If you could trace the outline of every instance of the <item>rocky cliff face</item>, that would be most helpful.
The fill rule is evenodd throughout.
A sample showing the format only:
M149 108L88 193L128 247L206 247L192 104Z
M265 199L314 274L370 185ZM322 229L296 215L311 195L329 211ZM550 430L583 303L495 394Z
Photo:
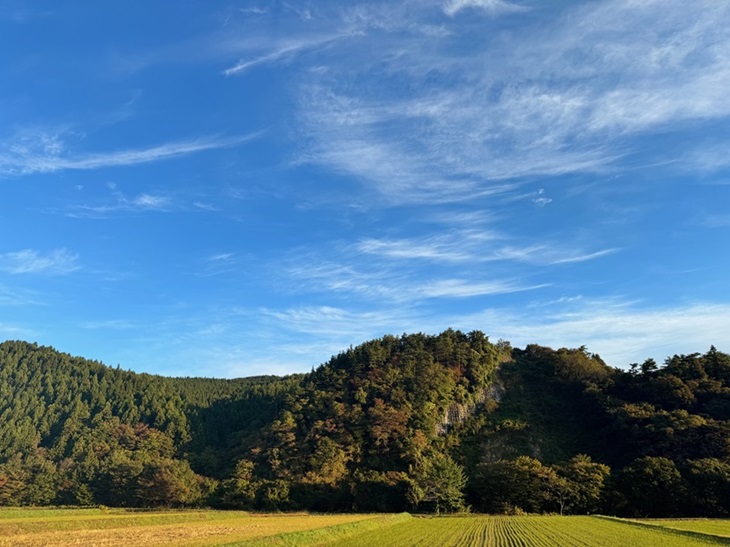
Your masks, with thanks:
M436 427L436 434L442 435L448 432L450 428L465 421L468 418L473 415L490 399L496 403L500 402L504 393L504 388L497 380L490 385L477 392L471 402L466 404L459 403L455 403L448 407L444 413L441 420Z

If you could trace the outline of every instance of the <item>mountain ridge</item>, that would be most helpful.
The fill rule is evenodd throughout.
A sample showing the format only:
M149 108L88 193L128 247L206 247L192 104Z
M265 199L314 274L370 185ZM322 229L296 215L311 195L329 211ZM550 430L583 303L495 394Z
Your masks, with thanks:
M610 367L584 348L554 350L532 344L521 350L501 341L494 345L481 331L464 333L450 329L437 335L416 334L384 337L347 349L307 374L233 379L173 378L121 370L24 341L0 343L0 504L101 504L117 506L196 505L268 509L304 509L334 511L458 510L469 504L475 509L497 512L530 511L606 512L640 516L652 514L726 515L730 510L730 413L730 357L712 347L705 355L672 356L661 368L651 359L623 370ZM658 509L641 496L646 492L665 495L666 504Z

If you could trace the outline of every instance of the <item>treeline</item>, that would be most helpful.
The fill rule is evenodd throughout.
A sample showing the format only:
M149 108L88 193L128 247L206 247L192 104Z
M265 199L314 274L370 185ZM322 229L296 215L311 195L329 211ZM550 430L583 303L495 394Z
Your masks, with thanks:
M625 516L730 516L730 425L728 407L730 392L730 357L712 347L707 353L671 357L661 368L651 359L624 370L608 368L598 356L589 354L584 348L555 350L531 345L524 350L513 350L513 360L502 368L505 393L494 411L475 415L460 433L462 460L469 470L468 496L474 507L491 512L535 512L604 513Z
M652 359L624 370L612 368L584 348L555 350L538 346L516 349L503 342L492 344L482 332L447 331L436 336L420 334L386 337L351 348L306 375L235 380L177 379L125 372L24 342L0 343L0 504L58 504L128 506L175 506L198 505L253 509L340 511L454 511L602 513L632 516L730 516L730 356L711 348L706 354L674 356L659 367Z
M264 377L235 380L216 380L196 378L168 378L124 371L25 342L0 343L0 505L37 505L58 504L134 506L204 504L217 486L216 478L229 475L231 464L254 436L275 417L284 394L299 384L300 376L282 378Z
M389 336L369 342L340 354L305 377L298 388L286 395L282 411L264 431L259 444L251 448L239 462L233 480L227 483L223 500L228 506L305 508L317 510L400 511L407 509L462 509L466 477L444 432L451 424L448 416L454 414L456 420L476 411L486 400L500 363L509 359L510 349L506 344L492 345L483 333L477 331L466 334L450 330L435 336L418 334L399 337Z

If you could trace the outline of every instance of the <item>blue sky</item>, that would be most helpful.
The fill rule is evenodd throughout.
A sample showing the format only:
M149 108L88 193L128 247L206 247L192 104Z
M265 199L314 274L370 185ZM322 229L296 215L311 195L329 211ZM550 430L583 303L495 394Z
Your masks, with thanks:
M567 1L507 0L406 0L398 2L269 1L219 2L49 2L8 0L0 10L0 339L24 339L140 372L228 377L307 371L346 347L389 333L482 329L493 340L575 347L585 345L614 366L716 347L730 352L730 244L730 3L714 1L644 0Z

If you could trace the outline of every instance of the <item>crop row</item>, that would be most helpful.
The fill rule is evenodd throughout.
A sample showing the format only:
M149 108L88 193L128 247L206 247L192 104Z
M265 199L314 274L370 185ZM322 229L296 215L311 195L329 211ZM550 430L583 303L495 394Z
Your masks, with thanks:
M619 520L596 517L572 517L540 516L498 517L460 517L416 518L388 528L386 536L382 531L372 531L333 545L346 545L356 547L368 547L374 545L385 545L395 547L426 546L430 545L456 547L480 546L491 547L563 547L567 545L578 547L622 547L629 545L672 547L684 547L718 545L729 545L726 539L709 535L701 536L667 528L642 526Z
M163 511L145 512L99 509L69 510L0 509L0 547L58 547L70 545L121 547L149 547L268 546L309 547L323 545L361 547L381 546L396 547L428 546L461 547L623 547L627 545L669 547L681 547L730 545L730 520L655 520L642 522L602 517L580 516L475 516L414 517L406 513L397 515L325 515L291 514L266 515L229 511Z

